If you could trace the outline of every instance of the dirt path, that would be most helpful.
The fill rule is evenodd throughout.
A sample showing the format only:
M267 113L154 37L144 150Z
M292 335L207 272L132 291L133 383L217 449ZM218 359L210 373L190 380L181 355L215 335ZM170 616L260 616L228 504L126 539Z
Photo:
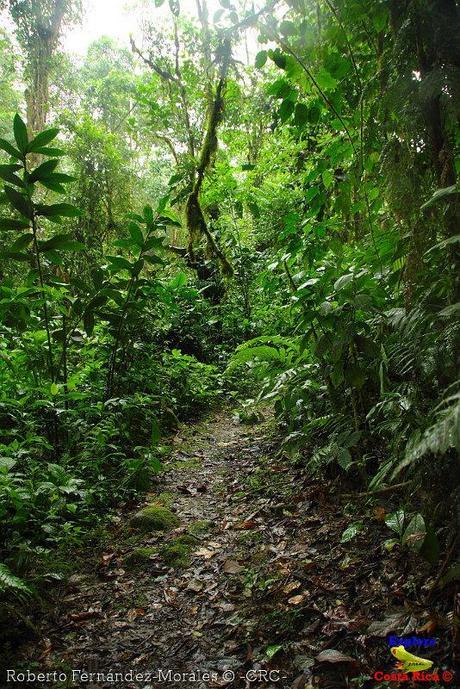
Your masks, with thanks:
M141 688L152 689L168 686L207 689L211 687L283 689L316 686L332 688L379 686L366 682L374 670L392 665L385 636L391 632L410 631L432 619L433 612L420 605L406 561L385 556L379 546L385 528L380 517L367 516L369 524L353 545L340 543L343 530L362 515L345 516L329 483L308 481L302 472L278 460L265 423L249 427L236 424L228 411L211 415L205 422L181 429L175 438L166 473L156 491L148 495L143 506L156 503L173 511L179 522L166 532L148 530L145 534L131 523L135 509L121 513L95 570L72 577L60 600L54 619L44 621L39 666L67 673L68 681L56 686ZM76 668L93 674L93 680L71 672ZM370 633L368 629L380 619L380 627ZM124 673L123 682L114 673Z

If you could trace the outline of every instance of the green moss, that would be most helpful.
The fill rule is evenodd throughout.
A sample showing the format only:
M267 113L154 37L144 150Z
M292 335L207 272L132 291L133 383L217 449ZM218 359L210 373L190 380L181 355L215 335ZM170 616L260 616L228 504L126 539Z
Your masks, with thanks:
M172 493L168 492L163 492L157 495L155 499L156 503L160 504L166 507L170 508L173 503L174 499L174 497Z
M171 467L177 470L181 470L183 471L195 469L199 468L201 465L201 460L197 458L193 458L186 460L178 460L172 463Z
M198 535L209 531L213 524L212 520L198 520L189 525L187 529L188 532L193 535Z
M163 505L154 504L146 507L135 514L130 521L131 526L138 529L144 533L148 533L152 531L167 531L179 525L179 519L172 511Z
M173 540L161 549L160 553L164 561L168 566L176 568L183 567L187 567L190 561L189 553L193 544L193 540L190 536L185 535Z
M139 547L134 550L126 556L124 562L126 567L132 569L141 568L145 566L149 563L151 556L157 553L157 549L150 547Z

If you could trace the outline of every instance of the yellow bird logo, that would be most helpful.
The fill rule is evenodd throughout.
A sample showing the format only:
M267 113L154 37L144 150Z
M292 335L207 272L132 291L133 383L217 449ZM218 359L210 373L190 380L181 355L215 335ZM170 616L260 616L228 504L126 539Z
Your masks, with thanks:
M391 653L398 659L397 668L407 672L416 672L430 669L433 665L433 661L421 658L408 652L402 644L391 648Z

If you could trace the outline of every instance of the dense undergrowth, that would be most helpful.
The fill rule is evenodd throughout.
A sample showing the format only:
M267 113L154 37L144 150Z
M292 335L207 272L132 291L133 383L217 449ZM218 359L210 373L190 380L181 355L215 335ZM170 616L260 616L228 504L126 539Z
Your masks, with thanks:
M273 403L281 432L283 461L297 461L305 472L343 477L360 493L401 484L401 510L389 526L433 564L452 553L458 524L460 439L458 191L459 151L459 14L456 2L326 2L315 5L293 2L255 14L223 2L211 26L206 14L191 22L173 2L168 26L145 25L145 53L133 41L131 53L105 38L93 43L82 65L57 52L47 67L57 89L35 94L33 123L10 115L21 106L14 63L5 72L5 109L2 113L2 245L0 299L0 520L0 595L24 597L40 583L40 559L69 542L76 545L117 504L145 491L161 470L168 435L180 420L193 419L223 397L238 398L241 421L257 418L257 403ZM23 17L13 1L9 5L26 68L22 78L30 81L37 66L36 33L24 38ZM256 27L260 46L255 59L244 65L233 56L247 30ZM1 47L5 64L11 40L5 33ZM32 4L25 13L31 27L37 21ZM41 115L57 127L36 129Z

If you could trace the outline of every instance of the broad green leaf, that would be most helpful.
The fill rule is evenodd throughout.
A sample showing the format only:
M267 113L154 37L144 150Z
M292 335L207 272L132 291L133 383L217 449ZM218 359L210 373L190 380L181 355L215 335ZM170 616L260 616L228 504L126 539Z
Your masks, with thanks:
M327 91L331 91L335 89L338 83L336 79L325 69L321 68L315 76L317 82L322 89Z
M176 289L184 286L187 282L187 276L185 273L181 272L182 273L179 273L170 281L168 286L172 289Z
M293 21L291 21L286 20L281 22L280 27L280 32L285 36L291 36L295 35L297 31L296 26Z
M282 69L285 69L287 64L287 60L286 55L285 55L277 48L273 50L268 51L268 55L277 66Z
M57 148L42 147L35 150L34 152L40 154L40 155L44 155L52 157L58 157L63 156L65 155L65 151L61 149Z
M159 424L157 419L155 417L152 421L151 442L152 446L156 446L159 442L161 437L161 433Z
M52 178L49 178L45 180L44 179L40 180L40 183L45 187L55 192L60 194L64 194L66 193L66 189L59 183L55 181L54 182Z
M56 235L48 240L39 241L39 251L60 250L83 250L85 245L80 242L74 240L71 235L67 234Z
M265 653L266 657L270 660L280 651L283 649L283 645L270 645L266 647Z
M163 243L163 239L159 237L150 237L145 243L143 247L144 251L146 251L150 250L154 248L158 249L162 249L164 248Z
M344 369L344 373L345 379L351 386L358 389L362 388L366 381L366 374L364 370L357 364L353 364Z
M14 147L14 146L4 139L0 137L0 149L4 150L9 155L14 158L20 160L22 156L21 157L21 152Z
M143 214L144 216L143 221L148 223L152 223L154 219L154 215L151 206L146 205L143 210Z
M56 182L64 184L69 183L76 181L76 177L64 173L56 172L58 173L53 173L49 179L51 179Z
M107 258L111 264L110 269L113 273L113 271L123 270L127 270L131 272L133 268L133 264L125 258L121 256L107 256Z
M457 185L453 185L448 187L437 189L429 200L422 205L421 208L422 210L427 208L434 204L441 199L445 198L454 194L459 194L460 190Z
M392 530L400 536L403 534L406 517L404 510L400 509L395 512L390 514L385 520L385 524Z
M440 545L439 540L435 531L431 526L427 526L425 539L419 551L423 558L431 564L435 564L439 560L440 552Z
M135 222L131 222L128 227L129 232L133 241L134 241L137 246L142 247L144 243L144 237L141 228Z
M58 160L53 160L53 159L44 162L36 168L31 172L28 178L29 183L33 183L45 179L50 176L58 165Z
M344 447L339 447L336 452L336 458L338 463L345 471L349 469L350 466L353 462L351 455L348 449Z
M327 190L328 189L329 189L333 183L334 179L334 174L329 170L325 170L321 175L323 183Z
M312 124L317 124L321 116L322 108L320 103L318 102L313 102L309 107L309 122Z
M28 137L27 128L24 122L20 116L17 113L14 118L13 125L14 137L19 150L23 154L27 153L28 143Z
M412 518L404 532L402 538L402 544L405 545L418 552L420 551L426 536L426 528L424 519L422 515L418 513Z
M51 128L40 133L30 142L27 148L28 152L38 152L38 149L45 147L54 139L55 139L59 132L59 128Z
M347 527L342 534L341 539L341 543L345 543L355 538L364 528L364 524L361 522L354 522Z
M23 181L15 174L18 170L22 169L20 165L0 165L0 178L9 183L22 188L24 185Z
M21 230L26 229L30 227L30 223L26 221L8 218L0 218L0 229L5 230Z
M54 249L50 249L50 250L43 252L43 256L51 263L54 265L62 266L64 262L63 257L60 252Z
M92 298L86 307L86 310L93 310L107 303L108 296L105 294L99 294Z
M294 122L296 126L301 127L307 123L309 119L309 110L307 106L303 103L297 103L295 107Z
M174 226L181 227L180 216L171 209L164 209L161 213L160 221L166 221L166 223Z
M62 203L62 204L44 205L43 204L37 205L37 214L47 217L78 217L83 214L81 210L72 205L66 203Z
M8 250L2 255L6 258L8 258L14 260L25 262L29 262L30 258L29 254Z
M334 284L334 289L335 291L339 291L343 289L349 285L352 281L354 276L351 272L340 277Z
M9 201L14 208L24 216L32 220L33 215L33 211L32 206L30 202L26 197L15 190L11 187L5 186L5 192Z
M267 59L268 55L266 50L262 50L257 53L255 60L255 66L259 69L263 68L267 61Z
M88 336L91 336L94 329L95 323L95 321L94 312L90 310L84 313L83 322L85 331Z
M280 118L282 122L287 121L294 111L295 104L289 99L286 99L282 101L279 111Z
M33 233L25 233L18 238L14 242L10 248L10 252L14 252L21 251L29 245L33 240Z
M384 541L383 546L388 552L391 552L394 548L395 546L399 544L399 540L394 538L390 539L388 539Z
M149 254L143 254L143 258L144 258L146 262L152 265L165 265L165 262L159 257L155 255Z

